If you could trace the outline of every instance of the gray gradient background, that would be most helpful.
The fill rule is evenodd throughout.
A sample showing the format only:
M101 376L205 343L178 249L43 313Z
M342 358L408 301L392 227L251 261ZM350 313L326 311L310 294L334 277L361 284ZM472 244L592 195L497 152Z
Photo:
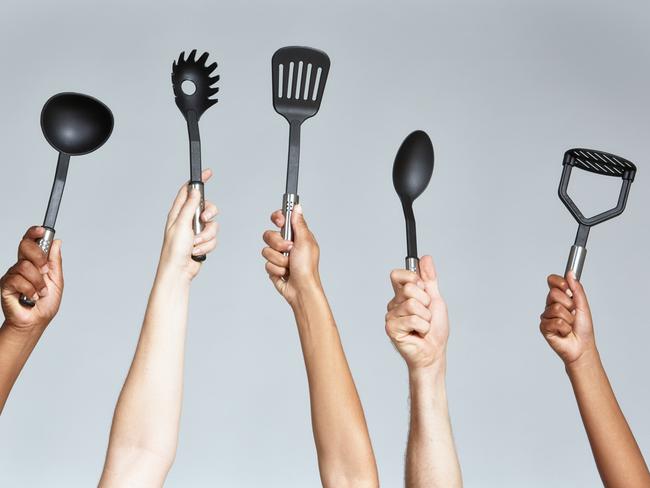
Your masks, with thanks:
M384 334L384 306L390 296L389 269L402 266L405 250L402 213L390 179L393 156L402 139L416 127L429 131L436 149L436 167L430 188L416 204L421 252L434 254L451 317L448 386L453 424L466 484L471 487L591 487L600 484L563 366L537 331L547 273L562 271L577 226L556 196L563 152L573 146L593 147L624 155L641 167L624 216L592 230L584 279L593 306L599 347L620 401L642 448L650 454L649 323L647 315L650 231L646 211L650 206L648 148L650 89L650 8L646 1L440 2L186 2L27 2L3 0L1 10L0 145L3 149L0 254L3 269L11 265L18 240L28 225L41 223L57 157L42 137L37 117L48 96L67 90L91 93L110 105L116 117L115 134L98 153L73 159L57 229L63 242L66 289L62 307L21 375L0 421L0 487L82 487L95 485L102 467L113 408L133 353L159 250L164 218L178 186L188 176L186 128L171 96L170 66L180 50L199 47L220 61L221 99L201 120L204 161L216 171L206 193L221 208L220 244L193 285L187 350L185 399L178 455L166 486L303 487L319 485L304 369L293 317L264 274L260 237L283 194L288 126L271 108L269 59L276 48L289 44L313 45L328 51L333 63L321 112L304 126L300 191L308 220L322 247L322 274L367 416L383 486L400 487L408 417L406 368ZM586 209L601 210L615 201L619 182L577 173L573 192Z

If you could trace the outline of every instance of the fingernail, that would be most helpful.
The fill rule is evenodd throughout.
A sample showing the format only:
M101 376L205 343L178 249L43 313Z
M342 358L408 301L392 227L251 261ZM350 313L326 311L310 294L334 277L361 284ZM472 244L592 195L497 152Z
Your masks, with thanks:
M568 290L567 288L566 293L569 297L573 298L573 294L571 290L569 288Z
M38 300L39 298L39 297L38 293L35 293L32 297L32 301L34 301L34 302Z
M418 280L416 284L419 288L424 289L425 289L425 285L423 281Z
M199 247L193 248L192 255L200 255L205 254L201 251L203 250Z
M202 240L203 240L201 236L196 236L194 239L193 244L196 245L202 242Z
M44 297L47 296L48 292L48 291L47 287L45 287L38 293L40 297Z
M40 270L41 274L47 274L49 271L49 267L46 263Z
M291 243L287 246L287 250L290 251L293 247L293 243Z
M303 213L302 207L301 204L297 204L294 208L297 213L302 215Z

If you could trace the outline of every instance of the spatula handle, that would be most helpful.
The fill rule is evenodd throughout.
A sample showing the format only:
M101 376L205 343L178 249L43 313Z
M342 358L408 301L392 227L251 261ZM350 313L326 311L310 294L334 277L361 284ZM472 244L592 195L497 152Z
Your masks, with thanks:
M282 229L282 235L284 240L292 241L292 235L291 218L293 211L294 207L299 203L299 195L292 193L284 193L283 198L282 211L285 218L285 223ZM288 256L288 251L283 254Z
M54 228L45 227L45 232L42 238L36 241L45 255L49 257L49 252L54 238L55 232ZM22 305L30 308L35 306L35 301L32 300L24 295L21 295L18 302Z
M200 203L195 211L192 222L192 226L194 234L197 235L201 233L203 229L203 224L200 217L205 208L204 199L204 186L203 182L197 181L191 181L188 185L188 190L197 189L200 193ZM192 259L197 262L202 262L206 260L206 255L192 255Z

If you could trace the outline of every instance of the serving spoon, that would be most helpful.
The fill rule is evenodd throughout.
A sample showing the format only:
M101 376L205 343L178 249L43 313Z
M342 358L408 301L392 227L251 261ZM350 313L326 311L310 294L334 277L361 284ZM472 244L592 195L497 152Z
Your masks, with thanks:
M413 208L413 203L427 187L431 178L434 166L434 154L432 142L425 132L419 130L411 133L402 143L395 158L392 175L394 187L402 203L406 225L407 251L405 262L407 270L419 273L419 261L417 249L416 223Z
M49 255L50 248L55 234L55 225L66 181L70 157L88 154L102 146L108 139L112 133L114 122L113 116L109 108L98 100L90 96L77 93L66 92L52 96L45 104L41 113L41 127L45 138L51 146L59 152L55 177L48 204L43 225L45 232L42 238L38 239L38 244L45 255ZM36 305L34 301L25 296L21 296L19 300L22 305L30 307Z

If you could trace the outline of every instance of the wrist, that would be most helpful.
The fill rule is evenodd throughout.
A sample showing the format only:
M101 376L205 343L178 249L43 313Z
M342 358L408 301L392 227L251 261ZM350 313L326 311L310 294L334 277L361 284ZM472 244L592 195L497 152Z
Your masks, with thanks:
M290 301L290 304L294 312L299 312L305 309L313 299L324 296L324 291L322 285L318 276L311 276L309 277L302 278L292 285L295 291L294 295Z
M5 320L0 328L7 337L10 342L16 344L31 344L38 341L46 328L49 322L44 324L38 324L27 326L13 324L11 321Z
M423 384L432 385L438 385L436 384L444 385L446 374L446 356L444 355L434 361L431 365L418 367L409 367L409 383L417 385Z
M155 280L160 283L172 284L174 286L189 287L193 278L186 270L181 267L172 265L168 263L163 263L162 260L158 267Z
M585 371L593 370L594 367L598 367L601 363L599 352L594 344L593 346L588 348L575 360L565 363L565 369L568 375L571 376L578 375Z

